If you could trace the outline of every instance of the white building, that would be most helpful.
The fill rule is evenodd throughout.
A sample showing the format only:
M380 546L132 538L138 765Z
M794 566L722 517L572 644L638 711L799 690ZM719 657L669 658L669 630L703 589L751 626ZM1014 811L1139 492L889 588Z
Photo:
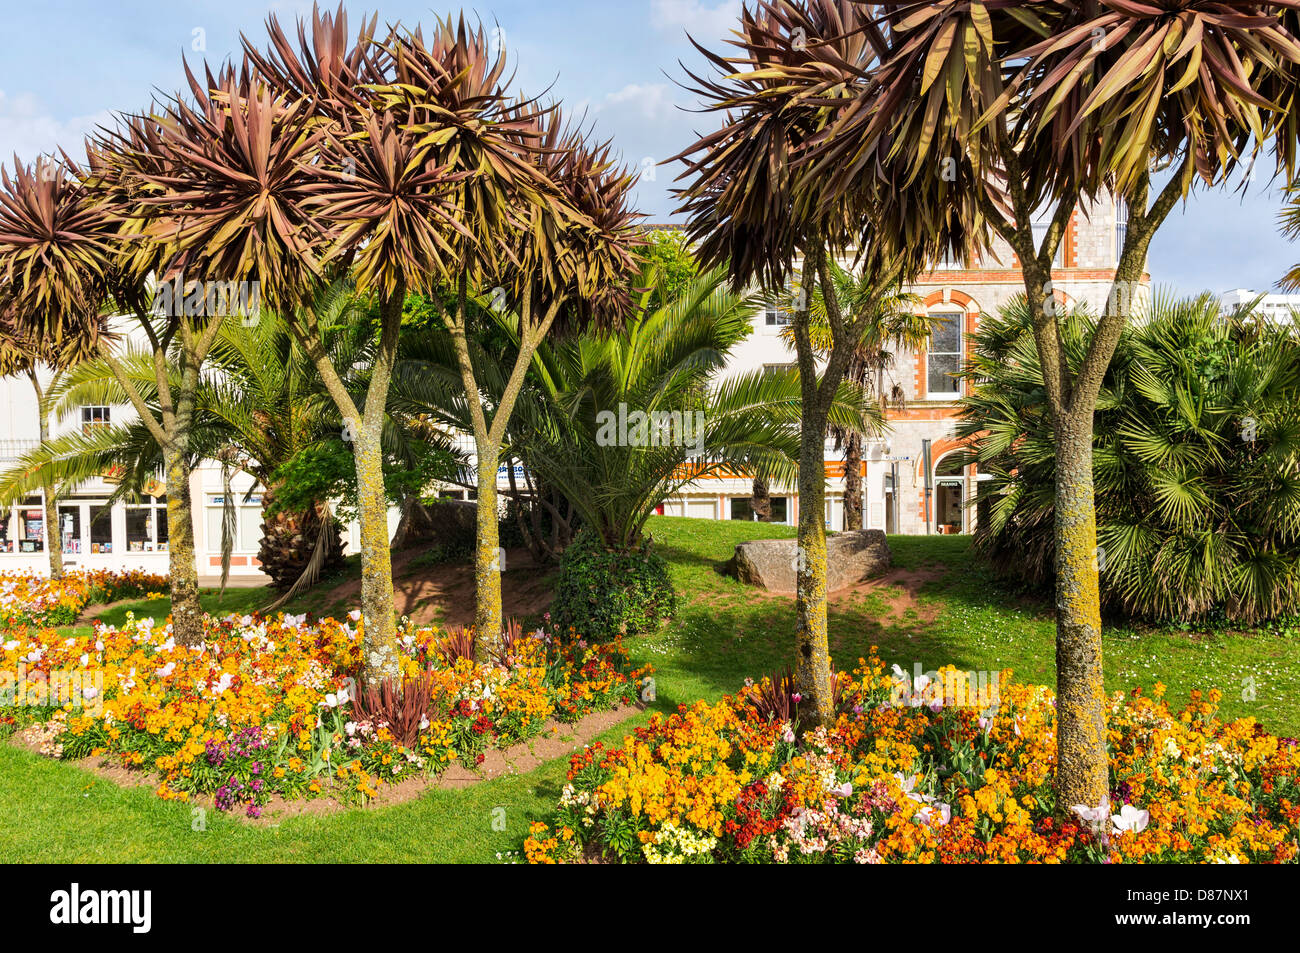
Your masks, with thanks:
M1220 303L1226 309L1235 309L1255 302L1255 313L1263 315L1275 321L1284 320L1291 321L1296 312L1300 312L1300 293L1264 293L1243 289L1234 289L1220 295Z

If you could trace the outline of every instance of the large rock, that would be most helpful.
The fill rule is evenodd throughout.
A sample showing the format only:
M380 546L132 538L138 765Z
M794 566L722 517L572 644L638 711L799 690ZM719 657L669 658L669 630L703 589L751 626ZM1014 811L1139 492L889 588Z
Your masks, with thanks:
M884 572L891 565L892 556L885 534L878 529L842 533L827 537L828 591L832 592L852 586ZM777 540L755 540L737 545L731 568L740 581L777 593L795 593L798 561L797 541L793 539Z

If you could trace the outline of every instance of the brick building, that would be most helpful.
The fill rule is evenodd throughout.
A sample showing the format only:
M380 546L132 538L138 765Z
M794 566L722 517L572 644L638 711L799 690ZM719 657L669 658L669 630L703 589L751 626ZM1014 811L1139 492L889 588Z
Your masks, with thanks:
M921 275L909 290L918 296L934 322L930 345L921 351L895 353L893 367L885 372L885 392L901 391L904 399L887 413L890 430L879 440L868 442L863 454L863 525L892 533L971 532L979 516L970 505L979 477L974 467L959 468L954 452L961 449L953 433L961 383L953 376L964 362L982 315L994 313L1023 291L1023 278L1011 248L1000 241L976 268L942 267ZM1065 306L1083 302L1098 311L1110 293L1127 220L1121 204L1107 200L1075 213L1053 266L1055 298ZM749 480L703 480L665 503L665 514L725 519L748 519ZM780 336L783 316L768 310L755 315L755 332L735 350L726 373L793 363L795 357ZM829 440L826 449L828 529L843 528L843 459ZM793 487L773 487L773 520L793 524L797 521L798 499ZM924 451L926 440L930 448L930 495L927 503ZM1149 280L1136 294L1145 296Z

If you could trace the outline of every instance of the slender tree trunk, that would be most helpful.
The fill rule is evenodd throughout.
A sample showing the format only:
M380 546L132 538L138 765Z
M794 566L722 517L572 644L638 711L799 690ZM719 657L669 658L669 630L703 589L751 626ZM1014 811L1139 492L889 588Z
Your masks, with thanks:
M519 347L512 370L489 422L478 398L479 391L468 340L467 279L463 274L459 281L457 313L448 321L463 385L468 399L478 467L477 529L475 555L476 600L475 625L480 640L496 640L500 635L502 618L496 476L508 424L521 392L535 349L547 334L557 315L560 302L553 302L542 318L534 325L533 303L525 298L519 323Z
M752 484L751 509L756 520L760 522L771 522L771 502L769 489L765 480L755 478Z
M1078 805L1099 806L1108 796L1108 761L1106 751L1106 699L1104 690L1096 524L1092 464L1093 414L1089 407L1067 414L1056 427L1055 533L1056 543L1057 613L1056 663L1057 671L1057 807Z
M800 451L797 586L797 681L812 725L828 725L834 720L831 664L828 641L827 557L825 519L825 482L824 439L827 415L814 403L812 407L805 407Z
M355 461L358 491L358 515L361 544L363 645L366 673L372 679L401 678L401 651L397 636L387 498L383 469L382 430L386 415L387 397L396 356L405 291L402 287L380 302L381 327L380 344L369 382L364 411L352 425L355 433Z
M397 644L390 541L388 526L388 504L383 475L383 458L380 440L381 427L361 423L354 445L358 492L358 513L362 580L361 593L361 610L363 621L364 656L367 675L375 679L400 678L400 655Z
M62 537L59 521L58 499L54 486L46 483L42 488L46 518L46 542L49 560L50 578L55 581L65 578L62 549Z
M844 530L849 531L861 530L863 526L861 468L862 458L862 435L855 431L849 431L845 444L844 517Z
M846 369L847 355L833 351L819 383L809 331L809 307L815 283L823 266L825 250L818 246L807 251L802 270L800 306L794 309L793 327L800 374L801 398L800 462L798 479L799 505L796 564L796 680L801 696L801 717L810 728L829 724L834 720L831 662L828 641L827 557L825 519L825 440L830 405ZM834 304L832 287L823 281L823 294L830 312ZM834 329L840 318L837 308L831 318Z
M45 522L45 532L50 574L51 580L62 580L65 576L62 548L62 536L59 524L58 498L54 485L47 482L42 487ZM39 419L40 443L43 448L50 439L49 409L47 405L46 395L33 371L32 380L36 391Z
M198 583L190 485L190 470L183 453L170 449L165 455L165 482L167 497L169 568L173 635L178 643L192 646L200 644L204 637L202 608Z
M476 590L475 617L475 628L480 638L490 641L496 639L501 631L503 619L501 578L503 558L499 545L497 474L499 463L499 449L486 442L479 444L476 440L477 471L476 540L474 566L474 574Z

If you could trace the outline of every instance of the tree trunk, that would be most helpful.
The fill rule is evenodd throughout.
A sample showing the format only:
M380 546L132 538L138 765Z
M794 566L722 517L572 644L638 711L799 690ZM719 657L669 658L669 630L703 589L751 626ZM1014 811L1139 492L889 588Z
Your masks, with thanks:
M805 253L800 284L800 301L791 318L799 369L801 396L800 460L798 477L799 505L796 563L796 682L801 696L799 707L802 720L810 727L829 725L833 722L832 673L828 642L827 559L825 521L825 440L829 407L845 368L844 355L832 352L819 385L814 351L809 332L810 317L809 306L825 255L824 249L815 244ZM823 282L823 294L834 329L837 317L832 286Z
M42 486L46 543L51 580L62 580L65 575L62 554L62 539L59 524L58 501L54 486L48 482ZM37 399L39 422L39 436L41 448L45 447L50 438L49 413L45 391L40 385L35 368L31 368L29 374Z
M1055 511L1057 614L1056 664L1057 668L1057 813L1079 804L1097 807L1108 797L1108 767L1106 751L1106 701L1103 677L1097 541L1092 465L1093 416L1090 407L1067 414L1057 426Z
M300 513L292 513L282 510L272 513L277 488L263 489L261 537L258 553L258 561L263 572L271 578L271 586L281 592L287 591L297 583L311 564L321 542L320 536L327 533L332 536L326 543L326 553L319 572L324 575L342 564L342 541L337 522L330 516L327 523L324 507L319 504Z
M863 529L861 465L862 461L862 435L855 431L850 431L845 442L845 470L843 507L844 511L844 529L849 532Z
M475 628L479 638L490 642L498 638L502 628L502 600L501 577L503 559L499 546L499 534L497 492L497 478L499 449L486 442L476 441L477 469L476 536L474 574L476 590L475 611Z
M367 676L373 679L400 678L400 650L397 644L395 604L393 594L391 551L388 524L388 503L384 485L381 440L382 419L363 423L356 435L355 450L358 492L358 513L362 571L361 604L364 660Z
M825 493L824 438L827 414L818 407L805 405L800 451L796 610L797 614L797 684L802 695L800 707L811 726L830 725L834 719L831 664L828 643L827 558L825 520Z
M387 498L383 470L382 431L386 413L387 399L398 344L405 293L404 287L400 287L380 302L381 323L380 342L367 392L365 408L359 420L351 424L356 432L355 446L362 573L361 602L364 660L366 677L377 680L401 677L401 650L397 636Z
M200 644L204 640L203 615L197 574L191 498L189 485L190 471L183 454L173 449L166 452L166 472L165 477L169 538L168 543L172 625L173 636L178 643L192 646Z
M770 493L766 481L755 478L752 485L751 508L756 520L762 522L771 522L771 504Z
M62 551L62 536L59 522L58 499L53 485L47 484L42 487L43 492L46 529L46 543L48 552L50 575L51 580L62 580L65 575Z

